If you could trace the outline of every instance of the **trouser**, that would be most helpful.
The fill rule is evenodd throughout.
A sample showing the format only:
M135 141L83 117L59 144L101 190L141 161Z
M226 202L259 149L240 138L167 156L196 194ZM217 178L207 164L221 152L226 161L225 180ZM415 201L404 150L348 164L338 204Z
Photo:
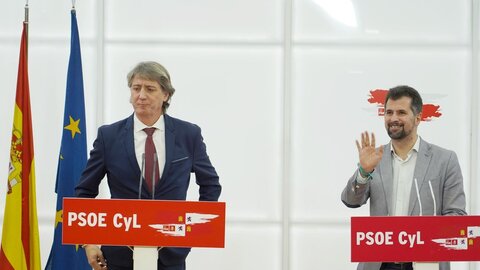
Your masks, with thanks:
M413 267L411 262L402 263L398 263L384 262L381 267L380 270L413 270Z

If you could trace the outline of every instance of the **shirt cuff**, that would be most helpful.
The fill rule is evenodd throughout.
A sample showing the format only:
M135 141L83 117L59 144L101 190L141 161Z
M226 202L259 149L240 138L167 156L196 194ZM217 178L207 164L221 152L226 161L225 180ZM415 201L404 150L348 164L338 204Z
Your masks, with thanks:
M364 178L361 174L360 172L357 173L356 182L359 184L367 184L372 178L371 176L367 177Z

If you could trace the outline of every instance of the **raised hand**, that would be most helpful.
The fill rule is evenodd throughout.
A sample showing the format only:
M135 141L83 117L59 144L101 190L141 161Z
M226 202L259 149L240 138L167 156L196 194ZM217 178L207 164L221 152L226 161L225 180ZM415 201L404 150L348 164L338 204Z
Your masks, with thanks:
M359 162L364 171L368 173L371 173L380 161L382 157L383 153L383 147L375 148L375 136L373 132L372 132L370 137L367 131L366 131L361 134L361 144L356 139L356 144L359 154Z

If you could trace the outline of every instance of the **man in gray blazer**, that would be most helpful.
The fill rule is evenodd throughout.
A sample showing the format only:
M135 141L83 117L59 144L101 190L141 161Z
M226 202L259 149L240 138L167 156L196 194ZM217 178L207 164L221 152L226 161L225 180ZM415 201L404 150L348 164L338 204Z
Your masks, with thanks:
M388 134L391 139L390 143L376 148L374 134L362 133L360 142L356 141L359 157L358 168L349 180L341 195L342 202L348 207L355 208L362 206L370 199L370 216L407 216L430 215L466 215L462 173L455 153L451 151L429 143L418 136L417 129L420 123L423 104L421 97L415 89L408 86L397 86L389 90L386 97L384 122ZM412 269L412 263L384 262L375 263L359 263L357 270L389 270ZM447 270L451 267L448 262L444 262L440 264L440 270Z

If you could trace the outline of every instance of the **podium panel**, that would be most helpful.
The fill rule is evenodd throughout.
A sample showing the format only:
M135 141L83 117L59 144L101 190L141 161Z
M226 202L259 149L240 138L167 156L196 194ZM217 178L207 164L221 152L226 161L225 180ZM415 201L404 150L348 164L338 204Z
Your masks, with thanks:
M451 261L480 261L480 216L408 216L402 217L397 216L393 217L351 217L351 262L428 262Z
M63 198L63 235L62 244L87 244L156 247L208 247L223 248L225 240L225 202L189 201L132 200L107 199Z

